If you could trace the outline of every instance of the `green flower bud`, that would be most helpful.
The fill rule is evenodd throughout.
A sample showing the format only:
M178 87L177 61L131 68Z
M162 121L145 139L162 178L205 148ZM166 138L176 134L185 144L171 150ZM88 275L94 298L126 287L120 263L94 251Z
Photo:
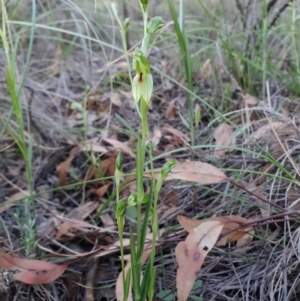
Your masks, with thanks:
M118 12L115 4L113 2L111 5L111 9L115 17L118 18Z
M128 18L126 18L123 24L123 30L126 32L128 30L130 23L130 19Z
M148 0L140 0L140 3L142 7L144 12L146 12L148 4Z
M140 73L135 76L132 83L132 92L134 100L136 103L140 101L142 97L144 101L148 104L149 104L152 95L153 89L153 79L151 74Z
M91 89L91 88L88 84L85 88L85 95L86 97L89 93Z
M128 198L128 207L136 206L137 204L137 193L132 193Z
M142 199L142 204L147 204L149 200L150 199L148 194L145 194L143 200Z
M77 102L73 102L70 107L72 110L76 110L83 111L83 107L81 103Z
M123 164L123 159L121 151L120 153L119 151L116 159L116 168L120 171L122 170Z
M163 166L161 169L160 174L161 174L163 178L165 178L169 172L173 169L176 164L176 161L174 159L170 159L172 160L167 161Z
M115 213L117 218L121 218L124 217L126 210L126 203L124 199L120 199L117 204L116 213Z
M116 186L119 187L120 185L121 178L122 174L120 170L117 168L115 170L115 174L114 172Z
M162 166L164 167L162 167L155 186L155 191L158 192L159 192L162 186L165 179L168 174L172 169L175 166L176 162L174 159L171 159Z
M140 0L140 3L143 5L148 5L148 0Z
M154 16L149 22L147 28L147 33L149 34L153 34L163 27L165 24L162 18L163 17L158 16Z
M133 54L133 66L134 70L138 73L143 73L147 74L150 73L150 64L144 53L138 48L136 48Z

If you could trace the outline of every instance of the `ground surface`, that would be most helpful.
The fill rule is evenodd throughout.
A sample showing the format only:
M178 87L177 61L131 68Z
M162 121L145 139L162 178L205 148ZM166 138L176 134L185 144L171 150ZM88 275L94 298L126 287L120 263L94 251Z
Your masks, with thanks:
M154 95L149 113L150 140L154 144L153 158L146 158L156 167L161 167L170 157L180 161L192 160L210 163L224 171L232 182L209 185L197 185L181 181L169 181L164 184L159 201L159 226L164 232L158 244L156 261L157 271L156 300L174 300L176 269L174 246L187 236L175 219L178 214L199 218L215 216L234 215L260 221L255 224L255 233L250 244L239 248L234 243L214 248L207 257L200 271L192 296L209 300L299 300L299 198L299 113L300 77L299 66L300 36L293 26L297 25L300 13L299 3L283 12L275 24L268 28L273 11L264 20L267 27L254 28L262 14L261 0L254 2L243 20L235 3L220 1L197 1L187 4L187 31L189 38L193 76L193 112L201 108L200 121L194 127L194 137L191 141L187 100L186 82L177 39L166 4L158 1L152 6L149 15L163 15L167 24L154 42L149 58L154 79ZM0 50L0 153L0 176L1 250L21 257L34 258L61 263L77 258L61 277L49 285L29 286L16 281L9 281L9 275L2 274L2 300L115 300L115 283L120 271L119 248L114 246L118 239L115 215L114 175L116 152L121 150L124 157L124 182L136 166L136 138L140 133L140 119L133 102L117 24L108 9L108 3L101 0L96 8L93 1L84 5L73 2L37 3L35 39L31 50L30 45L31 6L23 2L13 10L13 3L7 7L12 44L19 37L16 60L18 83L24 70L28 68L20 99L25 128L21 129L11 101L4 71L7 62L4 51ZM129 13L132 21L128 38L132 50L141 41L142 26L138 5L130 1L125 13L119 5L120 17ZM22 131L27 147L27 163L18 147ZM223 151L216 147L228 144L228 127L222 128L227 123L234 141ZM135 228L132 220L128 216L123 237L128 238L129 227ZM121 194L125 198L136 189L134 181ZM27 65L25 60L30 48L32 57ZM28 186L29 181L32 185L32 198ZM145 189L150 185L145 178Z

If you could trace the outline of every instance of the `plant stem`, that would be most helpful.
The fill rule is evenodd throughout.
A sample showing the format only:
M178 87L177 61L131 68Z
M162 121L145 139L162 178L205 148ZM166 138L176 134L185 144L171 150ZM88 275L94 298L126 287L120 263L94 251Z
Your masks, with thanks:
M139 155L138 153L140 163L137 170L138 175L137 178L137 192L138 196L137 209L137 229L138 241L141 241L139 240L141 225L141 208L142 202L144 198L143 175L143 171L145 159L146 147L146 141L148 134L148 122L147 118L148 106L146 102L142 99L141 98L140 105L141 116L142 126L142 132L139 149Z

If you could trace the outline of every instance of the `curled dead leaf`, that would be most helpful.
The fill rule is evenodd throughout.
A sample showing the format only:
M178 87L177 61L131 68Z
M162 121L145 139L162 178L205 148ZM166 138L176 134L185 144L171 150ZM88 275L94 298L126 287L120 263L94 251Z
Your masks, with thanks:
M35 284L44 284L51 283L63 274L69 264L69 263L62 265L58 265L48 262L37 260L32 260L19 258L0 251L0 266L4 269L8 271L11 279L20 281L26 284L34 285Z

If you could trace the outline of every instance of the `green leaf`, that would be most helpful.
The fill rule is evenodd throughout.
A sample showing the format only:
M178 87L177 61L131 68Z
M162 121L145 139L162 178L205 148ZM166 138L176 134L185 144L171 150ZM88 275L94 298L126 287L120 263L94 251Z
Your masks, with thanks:
M165 301L170 301L174 300L175 296L176 298L176 293L171 290L163 290L156 294L156 297L159 299L161 299Z
M129 295L129 291L131 287L130 288L131 272L131 268L129 268L127 273L126 276L124 288L124 299L127 300Z
M153 268L150 272L150 278L148 290L148 296L149 300L152 300L154 295L154 290L156 274L156 268Z
M192 76L192 72L190 54L188 40L184 30L182 31L181 31L173 1L174 0L168 0L169 7L173 21L180 48L181 55L184 66L185 71L185 75L188 85L188 91L193 92ZM192 94L188 92L187 96L188 100L188 108L190 123L190 127L192 144L193 146L193 139L194 141L193 132L193 120L194 116L193 107L193 103Z
M192 289L193 290L200 288L200 287L202 284L202 280L199 280L199 279L195 281Z
M199 296L189 295L189 298L196 301L203 301L203 300L202 296Z
M130 229L130 254L131 260L132 266L131 264L132 273L132 277L134 296L135 300L140 300L141 294L140 280L141 264L138 260L136 252L135 241L132 231Z

